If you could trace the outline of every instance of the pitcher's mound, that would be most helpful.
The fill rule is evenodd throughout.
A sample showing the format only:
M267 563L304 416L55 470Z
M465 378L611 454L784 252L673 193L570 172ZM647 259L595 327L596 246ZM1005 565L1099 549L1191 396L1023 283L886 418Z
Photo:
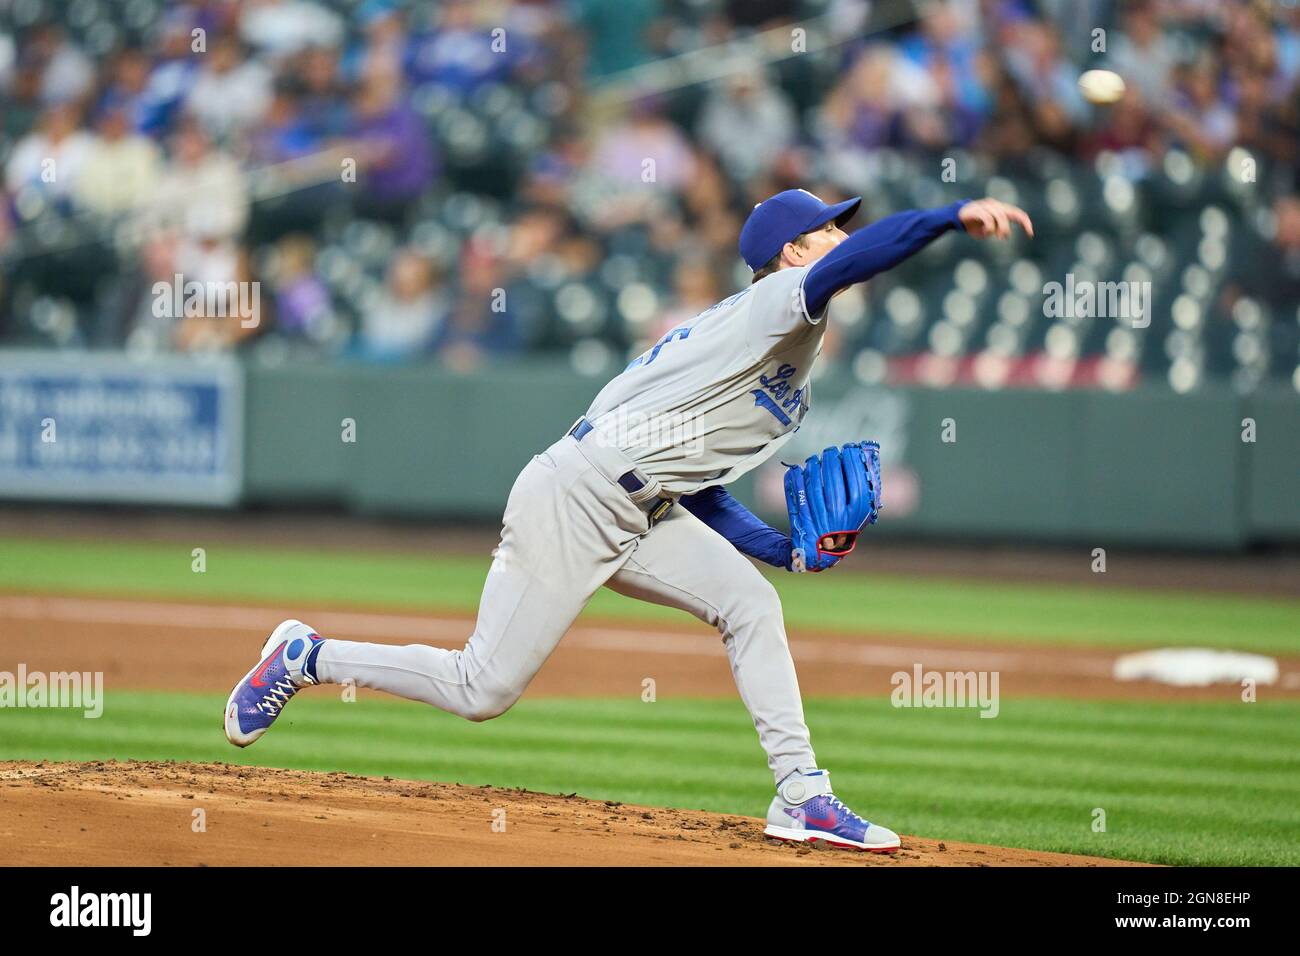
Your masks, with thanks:
M71 763L0 761L0 864L7 865L556 865L788 865L971 866L994 865L1093 866L1118 864L1118 860L947 842L904 836L902 850L890 856L781 843L762 836L762 821L745 817L646 807L516 790L218 764L143 761Z

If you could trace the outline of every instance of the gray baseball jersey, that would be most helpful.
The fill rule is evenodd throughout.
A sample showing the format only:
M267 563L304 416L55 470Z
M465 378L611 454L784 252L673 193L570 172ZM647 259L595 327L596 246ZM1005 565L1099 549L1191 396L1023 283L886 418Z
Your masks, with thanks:
M780 270L708 309L668 334L634 361L599 393L585 415L605 441L619 448L646 474L658 479L664 490L674 495L694 493L707 485L728 483L766 460L794 434L810 405L809 375L822 346L825 327L821 316L809 317L803 303L802 284L809 267Z

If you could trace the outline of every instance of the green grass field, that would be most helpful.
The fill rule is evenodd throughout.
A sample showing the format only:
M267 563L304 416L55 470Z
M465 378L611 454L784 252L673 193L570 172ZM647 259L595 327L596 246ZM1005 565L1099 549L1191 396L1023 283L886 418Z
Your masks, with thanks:
M850 803L902 832L940 838L1179 864L1300 864L1300 702L1270 700L1264 688L1258 704L1003 699L997 720L981 719L974 710L896 710L884 699L811 698L806 709L821 763L834 771L837 791ZM216 725L224 698L208 694L110 691L104 717L89 721L70 711L6 711L0 736L0 758L70 760L115 758L209 760L510 786L656 805L762 815L772 787L750 721L737 700L524 700L502 718L476 726L419 705L369 698L346 704L321 688L294 702L276 732L247 752L230 749ZM1099 580L1096 588L976 583L847 575L777 579L792 626L958 639L1082 646L1196 645L1293 654L1300 652L1300 601L1118 590ZM485 568L482 560L209 546L205 575L191 572L189 546L0 539L0 591L134 595L206 600L401 607L415 610L472 611ZM591 608L598 615L652 621L679 616L605 594ZM1106 832L1092 831L1096 808L1105 811Z

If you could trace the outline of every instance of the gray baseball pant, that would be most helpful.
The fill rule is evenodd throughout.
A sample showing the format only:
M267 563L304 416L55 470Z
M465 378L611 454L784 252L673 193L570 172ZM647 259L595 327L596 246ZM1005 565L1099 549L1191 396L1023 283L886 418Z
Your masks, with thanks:
M514 704L598 588L603 585L630 597L687 611L720 630L740 696L749 711L777 782L793 771L816 768L778 596L772 585L726 540L679 506L651 528L646 513L616 481L632 465L617 449L598 444L593 434L580 443L567 435L530 461L514 483L504 514L502 536L483 588L475 630L462 650L327 640L318 655L316 674L324 682L346 682L424 702L477 722L500 715Z

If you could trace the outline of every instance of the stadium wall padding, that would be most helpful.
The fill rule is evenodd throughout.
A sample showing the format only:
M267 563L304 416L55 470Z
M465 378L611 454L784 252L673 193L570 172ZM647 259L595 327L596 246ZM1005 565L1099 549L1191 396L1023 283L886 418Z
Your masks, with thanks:
M1243 397L1223 388L1182 395L1154 388L1124 393L867 387L829 375L816 380L812 413L795 438L768 465L732 486L740 498L780 523L780 465L842 440L877 437L884 448L886 510L875 534L1081 542L1091 546L1140 545L1237 549L1255 541L1300 541L1300 396L1281 388ZM384 368L327 364L247 369L245 502L261 504L331 503L363 513L497 521L516 474L535 453L563 434L599 390L606 378L576 375L566 364L522 362L468 375L427 367ZM1241 440L1246 417L1256 422L1256 442ZM344 419L355 420L355 442L343 441Z
M1245 510L1246 534L1251 538L1300 540L1300 397L1293 391L1277 386L1262 390L1243 401L1244 417L1253 418L1257 429L1257 442L1249 446L1239 474L1247 506Z

